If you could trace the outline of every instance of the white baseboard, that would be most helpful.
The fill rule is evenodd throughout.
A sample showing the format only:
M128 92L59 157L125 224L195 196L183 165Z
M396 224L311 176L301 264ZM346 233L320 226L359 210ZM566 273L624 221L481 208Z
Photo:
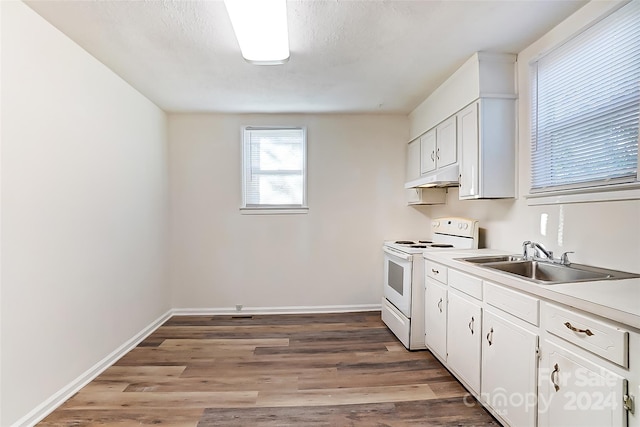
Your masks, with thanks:
M173 315L171 309L154 321L137 334L71 382L49 398L13 424L12 427L31 427L43 419L95 378L128 352L134 348Z
M250 315L273 314L300 314L323 313L363 312L364 311L381 311L381 304L362 304L360 305L346 305L324 306L296 306L274 307L243 307L239 310L231 307L227 308L175 308L171 311L173 315Z
M96 364L13 424L11 427L31 427L43 419L123 356L134 348L173 315L248 315L271 314L300 314L381 311L381 304L363 304L359 305L312 306L266 307L244 307L240 310L233 308L179 308L171 309L154 321L133 337Z

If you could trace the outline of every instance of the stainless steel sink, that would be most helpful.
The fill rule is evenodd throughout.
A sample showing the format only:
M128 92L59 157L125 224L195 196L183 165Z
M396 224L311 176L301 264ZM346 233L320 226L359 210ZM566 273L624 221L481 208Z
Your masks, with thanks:
M601 268L579 264L572 264L568 266L549 262L530 260L524 260L520 257L512 256L501 256L490 257L476 257L459 259L461 260L477 264L481 267L493 269L522 278L540 284L548 285L552 284L593 281L602 280L613 280L640 277L640 275L626 272Z
M486 267L517 275L532 280L542 282L573 282L578 281L601 280L612 278L612 275L604 272L600 272L583 270L570 267L535 261L519 261L517 262L508 262L486 265Z
M461 258L460 260L466 261L471 263L478 264L491 263L509 261L515 261L522 260L522 256L510 255L501 255L497 256L487 256L479 257Z

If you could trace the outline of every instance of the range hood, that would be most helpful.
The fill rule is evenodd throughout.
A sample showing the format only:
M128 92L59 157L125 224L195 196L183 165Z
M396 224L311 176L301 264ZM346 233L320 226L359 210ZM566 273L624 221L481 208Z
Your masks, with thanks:
M444 187L459 186L459 165L456 163L423 175L419 178L405 183L405 189L420 187Z

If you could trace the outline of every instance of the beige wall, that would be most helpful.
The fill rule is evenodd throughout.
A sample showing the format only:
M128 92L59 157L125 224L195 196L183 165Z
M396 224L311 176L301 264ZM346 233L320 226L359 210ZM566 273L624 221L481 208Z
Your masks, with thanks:
M491 201L458 201L458 188L451 189L446 206L430 208L430 216L455 215L479 218L487 246L520 252L522 240L532 240L541 242L558 254L564 251L576 251L570 257L573 261L640 273L640 200L625 201L569 204L546 206L528 206L526 199L521 196L528 193L530 166L529 153L530 135L529 62L537 56L565 40L615 5L611 2L591 2L518 55L519 99L519 138L518 142L519 158L518 166L519 198L515 200ZM546 215L547 219L546 235L541 234L541 218Z
M419 209L407 207L402 189L404 180L404 145L408 136L408 120L405 116L375 115L169 115L170 143L171 243L173 306L177 308L194 307L229 308L241 303L246 307L274 307L379 304L382 296L382 242L386 239L429 235L429 221ZM241 215L239 209L241 198L241 130L242 125L300 125L308 127L308 195L309 213L300 215Z
M2 416L0 424L9 427L127 341L169 309L168 282L166 278L167 188L166 115L122 80L22 3L3 1L2 8L2 32L1 263Z

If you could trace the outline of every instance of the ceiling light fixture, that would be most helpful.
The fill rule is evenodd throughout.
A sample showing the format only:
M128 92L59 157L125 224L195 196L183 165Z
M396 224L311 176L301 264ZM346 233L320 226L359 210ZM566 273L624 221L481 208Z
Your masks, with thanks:
M224 0L225 5L243 56L248 62L258 65L270 65L283 64L289 60L289 50L287 20L286 0Z

